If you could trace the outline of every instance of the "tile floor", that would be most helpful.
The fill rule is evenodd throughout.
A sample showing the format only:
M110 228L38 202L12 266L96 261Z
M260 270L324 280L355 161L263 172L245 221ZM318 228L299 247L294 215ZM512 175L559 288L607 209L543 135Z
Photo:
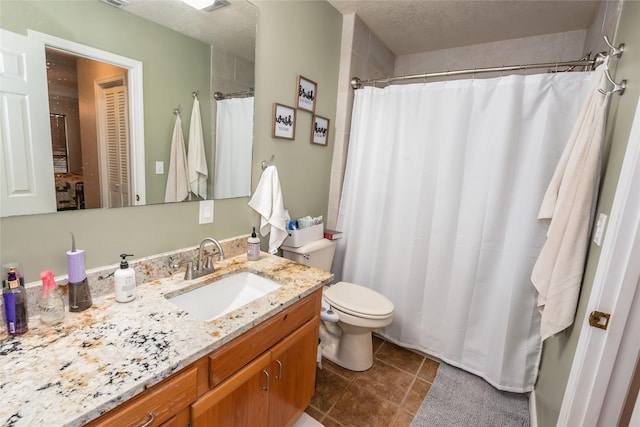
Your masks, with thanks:
M373 336L374 364L369 370L362 372L355 372L344 369L325 359L322 361L323 369L317 371L316 392L306 412L326 427L408 427L429 390L437 371L439 363L426 357Z

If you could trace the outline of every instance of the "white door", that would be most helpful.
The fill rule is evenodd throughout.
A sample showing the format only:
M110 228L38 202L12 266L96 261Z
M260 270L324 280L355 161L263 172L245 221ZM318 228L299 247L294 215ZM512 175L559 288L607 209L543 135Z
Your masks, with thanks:
M640 176L640 102L637 103L634 120L619 179L615 196L587 310L587 315L596 310L612 314L606 330L590 327L587 319L577 319L577 327L581 328L580 337L564 397L557 425L561 427L586 426L612 426L617 424L640 350L640 336L637 331L640 326L640 294L637 289L640 272Z
M48 91L47 86L44 43L36 40L4 30L0 30L0 110L0 159L1 173L0 216L5 216L56 212L52 149L49 122Z

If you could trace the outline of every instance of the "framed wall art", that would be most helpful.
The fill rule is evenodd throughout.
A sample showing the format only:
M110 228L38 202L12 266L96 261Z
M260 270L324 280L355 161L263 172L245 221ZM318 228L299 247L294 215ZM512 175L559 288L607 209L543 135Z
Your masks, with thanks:
M327 118L318 115L314 115L312 122L311 143L324 146L327 146L328 142L329 132L329 128L330 120Z
M297 83L296 87L297 89L296 108L307 111L313 113L315 112L316 101L317 95L317 83L314 82L302 76L298 75L297 78Z
M295 139L295 131L296 111L294 108L278 103L273 103L273 114L272 137L292 140Z

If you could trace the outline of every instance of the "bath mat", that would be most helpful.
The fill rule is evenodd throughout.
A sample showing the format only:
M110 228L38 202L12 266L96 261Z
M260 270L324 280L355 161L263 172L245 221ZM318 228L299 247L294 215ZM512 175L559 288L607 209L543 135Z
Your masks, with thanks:
M530 422L528 393L511 393L498 390L479 377L441 362L437 372L436 377L428 393L411 423L411 427L466 427L470 426L479 427L530 427Z

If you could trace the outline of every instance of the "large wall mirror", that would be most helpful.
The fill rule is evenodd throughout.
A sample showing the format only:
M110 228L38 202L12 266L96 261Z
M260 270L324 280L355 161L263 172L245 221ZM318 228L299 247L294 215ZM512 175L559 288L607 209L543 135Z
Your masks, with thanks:
M213 7L197 10L178 0L121 0L19 1L0 0L1 55L5 67L1 75L2 121L0 160L2 167L2 216L97 208L108 208L164 203L170 166L174 129L179 113L187 152L189 148L190 123L196 96L199 102L205 161L208 168L206 197L189 196L183 200L215 199L248 196L251 190L254 61L256 30L256 7L246 0L216 0ZM41 84L22 77L22 70L41 67L46 76ZM36 53L27 55L32 62L21 64L22 49L35 49ZM29 108L34 116L25 119L21 115Z

